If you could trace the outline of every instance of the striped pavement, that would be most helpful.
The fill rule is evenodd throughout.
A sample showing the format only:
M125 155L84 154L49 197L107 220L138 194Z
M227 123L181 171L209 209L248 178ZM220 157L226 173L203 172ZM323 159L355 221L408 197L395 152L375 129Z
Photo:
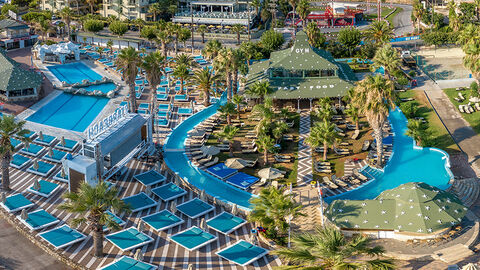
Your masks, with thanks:
M298 157L297 180L297 185L301 186L306 184L313 180L312 163L312 151L311 147L304 143L305 139L309 136L311 126L310 111L302 111L300 115L299 139L298 152Z

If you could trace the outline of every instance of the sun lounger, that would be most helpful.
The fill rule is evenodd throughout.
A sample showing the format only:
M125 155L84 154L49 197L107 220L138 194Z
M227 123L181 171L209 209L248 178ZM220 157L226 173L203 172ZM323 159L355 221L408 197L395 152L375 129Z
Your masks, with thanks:
M134 213L139 211L153 207L157 205L157 202L151 198L146 194L144 192L140 192L140 193L130 196L121 199L126 203L126 204L130 206L130 210Z
M154 230L157 232L159 232L163 230L166 230L184 223L184 220L167 210L163 210L161 211L141 218L144 222Z
M370 140L365 140L363 143L362 147L362 151L367 151L369 149L371 142Z
M227 212L223 212L218 215L206 221L208 227L223 234L227 235L233 232L238 229L245 224L247 224L245 220L239 217L237 217Z
M351 138L352 140L356 140L358 137L360 133L360 130L355 129L354 133Z
M43 229L56 224L60 222L61 221L46 211L42 209L38 209L27 214L27 218L25 220L20 216L22 215L17 216L17 219L28 228L32 231Z
M465 98L464 98L462 93L460 92L459 91L458 96L463 100L465 100Z
M368 177L367 177L361 173L355 170L354 169L353 175L354 173L354 176L363 181L367 181L368 179Z
M209 167L214 165L218 163L219 159L218 157L215 157L214 160L211 161L204 164L205 167Z
M195 198L191 200L181 204L177 206L177 210L181 212L187 216L192 219L194 219L207 214L208 213L214 210L214 206L211 205L197 198Z
M169 237L170 240L178 244L186 249L191 252L196 250L208 244L217 240L217 237L195 226L189 228L174 235Z
M162 182L166 180L166 177L158 172L154 170L151 170L144 173L134 175L134 179L135 179L145 186L150 186L155 185Z
M154 239L146 234L137 230L135 227L131 227L126 229L106 235L105 238L107 240L117 247L123 252L135 249L146 245L154 241Z
M58 184L43 180L39 180L38 183L39 183L39 187L40 188L36 189L34 184L33 184L26 190L29 192L43 197L48 198L58 190L61 188Z
M342 149L334 148L335 153L339 155L349 155L350 153L351 152L347 149Z
M254 147L256 148L250 149L242 149L242 153L246 154L251 153L256 153L258 150L256 146Z
M464 105L458 105L459 110L461 113L465 113L464 109Z
M346 187L349 185L347 184L341 180L340 179L336 179L335 182L342 187Z
M162 200L166 202L178 198L187 194L187 193L188 192L171 182L164 185L152 189L152 193L157 196Z
M133 258L126 256L122 256L121 258L100 268L100 270L111 270L128 269L137 270L135 269L141 270L139 269L146 270L156 270L159 268L156 266L151 264L136 260Z
M317 172L321 173L325 173L329 174L333 172L332 171L331 169L324 169L316 168Z
M76 230L71 228L67 225L63 225L55 228L51 230L40 233L39 236L52 245L56 249L60 249L69 246L86 239L86 236Z
M246 240L240 240L234 244L229 246L217 252L216 254L221 257L236 264L244 267L254 262L268 254L268 250L245 241Z
M6 202L0 202L0 206L4 208L7 212L11 213L15 212L32 207L33 205L34 207L34 203L27 199L23 194L19 193L18 194L12 195L7 197L5 201Z

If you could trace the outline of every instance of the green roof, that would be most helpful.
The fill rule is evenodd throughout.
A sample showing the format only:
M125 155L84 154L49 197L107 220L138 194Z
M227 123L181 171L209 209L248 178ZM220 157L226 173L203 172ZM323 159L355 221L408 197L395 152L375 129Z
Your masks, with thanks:
M290 48L272 53L270 59L256 63L250 66L250 70L247 76L247 87L256 81L268 79L275 92L271 94L272 98L279 99L315 98L344 96L348 90L353 84L356 79L355 75L348 64L338 63L329 52L315 48L310 46L306 33L302 31L297 33L294 45ZM292 77L288 78L275 78L269 79L268 74L268 69L301 70L335 70L338 75L326 77L320 77L296 78Z
M432 233L452 226L460 222L466 213L467 209L457 197L453 194L436 188L424 183L411 182L402 185L394 189L384 191L378 197L373 200L365 200L361 201L349 200L335 200L327 208L326 215L337 227L347 229L380 230L391 230L418 233Z
M30 28L26 24L18 22L14 20L8 19L3 19L5 20L0 20L0 29L4 29L8 28L13 29L23 29Z
M27 70L22 68L19 63L13 60L6 55L4 50L0 50L0 90L10 91L15 90L20 90L32 88L36 88L40 86L43 80L42 75L35 72Z

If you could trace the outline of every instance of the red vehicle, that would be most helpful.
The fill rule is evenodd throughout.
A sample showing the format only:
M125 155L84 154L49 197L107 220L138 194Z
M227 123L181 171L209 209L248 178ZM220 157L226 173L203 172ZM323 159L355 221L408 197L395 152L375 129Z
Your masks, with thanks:
M352 26L356 24L356 22L362 19L364 10L358 8L358 4L344 3L327 3L329 4L325 7L325 11L314 11L309 14L305 19L306 23L305 24L312 21L317 23L319 27L346 26ZM293 12L290 12L287 16L285 22L286 25L292 25ZM303 25L303 22L297 14L295 14L295 19L294 21L295 25Z

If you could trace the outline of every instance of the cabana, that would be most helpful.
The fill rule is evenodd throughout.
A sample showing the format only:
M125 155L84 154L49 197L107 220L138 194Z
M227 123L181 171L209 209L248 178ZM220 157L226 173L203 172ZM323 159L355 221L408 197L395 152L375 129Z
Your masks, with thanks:
M23 194L19 193L14 195L13 195L6 197L6 198L5 202L0 202L0 206L2 206L7 212L11 213L15 212L32 207L33 205L34 207L34 203L27 199Z
M127 204L128 205L129 205L132 212L133 213L146 209L153 207L157 205L157 202L155 201L146 194L143 192L127 197L121 199Z
M233 215L227 212L222 212L222 213L206 221L208 227L223 234L228 235L242 226L247 223L245 220L239 217Z
M227 167L224 163L220 163L206 169L207 172L218 178L223 180L233 175L238 172L238 170Z
M39 234L39 236L52 245L56 249L60 249L72 245L76 243L85 240L86 236L76 230L71 228L66 224L61 226L45 232Z
M239 172L224 180L228 183L241 189L245 190L247 189L254 184L260 179L256 177L242 172Z
M140 218L154 230L157 232L171 228L180 225L184 223L184 220L167 210L162 210L162 211Z
M166 177L154 170L151 170L144 173L138 174L134 176L135 179L145 186L151 186L162 182L165 181Z
M104 237L123 252L138 248L148 244L154 241L154 239L133 227L132 227L107 235Z
M31 185L31 186L27 188L27 191L32 193L43 197L48 198L59 189L61 188L58 184L43 180L39 180L41 181L38 181L39 185L39 189L35 187L35 183Z
M17 169L20 169L26 166L31 160L30 158L23 156L19 154L14 154L10 162L10 166Z
M180 245L186 249L191 252L200 248L212 242L217 240L217 237L195 226L192 227L169 237L170 240Z
M178 198L187 194L187 191L170 182L170 183L165 184L156 188L152 189L152 193L159 197L161 200L166 202Z
M27 219L24 220L21 216L16 216L18 220L32 231L39 230L56 224L60 222L61 221L43 209L39 209L39 210L34 211L27 214Z
M104 266L104 267L100 268L100 270L154 270L158 269L158 267L154 265L139 261L127 256L122 256L121 258L111 263Z
M199 217L208 213L214 210L214 206L211 205L197 198L195 198L191 200L181 204L177 206L177 210L178 210L190 218L194 219L195 218Z
M257 246L243 240L241 240L232 245L231 245L215 253L219 256L227 260L235 263L242 266L246 266L268 254L268 250Z

